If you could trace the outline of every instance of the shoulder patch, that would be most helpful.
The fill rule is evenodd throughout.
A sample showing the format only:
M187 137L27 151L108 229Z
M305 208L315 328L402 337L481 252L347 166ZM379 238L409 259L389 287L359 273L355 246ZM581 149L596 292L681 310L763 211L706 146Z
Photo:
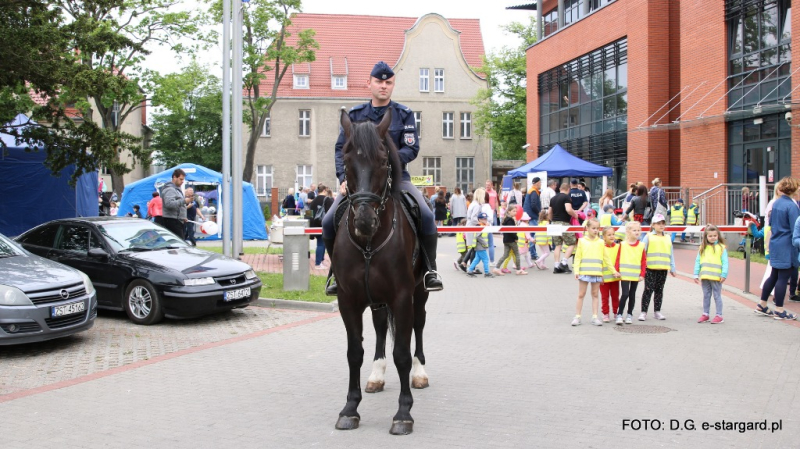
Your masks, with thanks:
M413 132L408 132L404 133L404 143L408 146L413 146L416 142L415 136Z
M349 110L352 111L363 109L366 105L366 103L362 103L364 104L361 104L354 106Z

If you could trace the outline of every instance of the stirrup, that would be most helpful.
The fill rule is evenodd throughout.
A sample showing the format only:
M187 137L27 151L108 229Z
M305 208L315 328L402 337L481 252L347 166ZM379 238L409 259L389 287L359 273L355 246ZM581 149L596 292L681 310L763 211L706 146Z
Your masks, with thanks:
M338 286L332 273L330 273L326 281L325 288L325 292L326 296L338 296Z
M436 270L428 270L423 277L423 284L425 291L430 292L443 290L443 284L441 278L439 274ZM428 279L429 275L433 275L436 277L432 280L438 281L438 285L428 285Z

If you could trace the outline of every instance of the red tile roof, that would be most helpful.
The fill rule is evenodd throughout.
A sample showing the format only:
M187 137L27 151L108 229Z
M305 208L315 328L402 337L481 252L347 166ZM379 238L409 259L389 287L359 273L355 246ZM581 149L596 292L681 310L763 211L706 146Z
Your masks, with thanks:
M296 64L287 71L278 92L280 97L321 97L364 98L369 97L366 81L374 64L382 60L393 67L397 64L404 48L406 31L412 28L419 19L415 17L396 17L349 15L298 13L292 17L292 34L288 42L293 43L297 30L310 29L316 30L315 39L320 46L316 51L316 60L308 64ZM479 19L448 19L450 26L460 32L461 49L467 63L472 67L481 66L484 49ZM309 73L310 89L293 89L293 74ZM331 75L342 75L347 73L347 90L331 88ZM262 81L262 92L270 92L273 73L269 72L268 79Z

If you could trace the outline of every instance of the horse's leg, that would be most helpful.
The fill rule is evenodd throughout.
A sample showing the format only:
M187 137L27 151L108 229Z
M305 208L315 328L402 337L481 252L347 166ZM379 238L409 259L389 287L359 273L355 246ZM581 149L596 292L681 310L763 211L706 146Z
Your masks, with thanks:
M372 318L376 336L376 348L372 366L372 371L369 377L365 390L366 393L374 393L383 391L385 383L386 359L385 350L388 326L388 307L384 305L377 308L372 308Z
M399 375L401 388L398 411L394 417L390 432L394 435L404 435L412 432L414 422L410 413L413 403L409 378L412 362L410 347L414 321L411 292L399 292L396 302L398 306L393 308L395 327L395 334L393 354L394 362Z
M363 363L364 350L362 345L363 323L362 315L364 309L357 310L351 307L342 307L340 312L346 328L348 343L347 357L349 368L349 383L347 401L345 406L340 413L335 428L341 430L346 430L355 429L359 427L360 416L357 411L358 406L362 398L360 387L360 369Z
M413 388L421 389L429 386L428 377L424 368L425 362L425 358L423 350L423 331L426 321L426 312L425 307L429 293L425 291L421 283L417 285L414 296L414 322L415 350L412 367L412 378L411 383Z

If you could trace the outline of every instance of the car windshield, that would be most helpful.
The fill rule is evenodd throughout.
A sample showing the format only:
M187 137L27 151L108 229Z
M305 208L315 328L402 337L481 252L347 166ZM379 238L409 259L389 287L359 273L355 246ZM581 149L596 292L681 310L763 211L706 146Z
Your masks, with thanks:
M188 247L187 244L165 229L151 223L145 220L126 220L123 222L106 224L98 226L101 233L110 246L117 252L126 250L135 251L143 251L170 248L179 248Z
M22 255L24 254L20 248L13 242L9 239L4 236L5 235L0 234L0 258L12 257Z

